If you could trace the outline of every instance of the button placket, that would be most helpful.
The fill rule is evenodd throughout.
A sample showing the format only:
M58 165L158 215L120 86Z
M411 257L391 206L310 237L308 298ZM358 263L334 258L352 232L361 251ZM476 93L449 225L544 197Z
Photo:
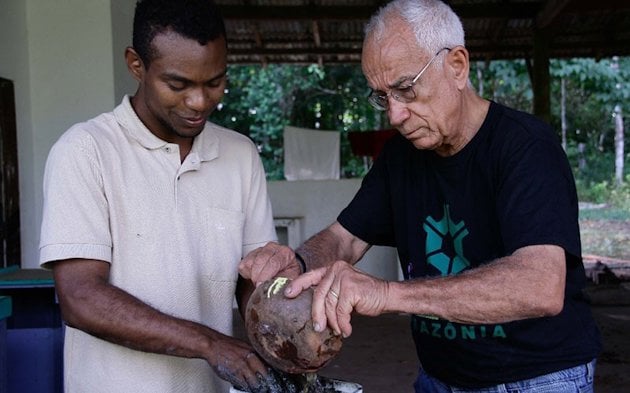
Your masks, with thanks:
M181 163L179 157L179 150L177 145L170 144L166 144L162 149L168 156L168 161L172 161L174 165L174 168L176 171L173 183L173 192L174 202L177 210L178 198L178 182L180 178L181 172Z

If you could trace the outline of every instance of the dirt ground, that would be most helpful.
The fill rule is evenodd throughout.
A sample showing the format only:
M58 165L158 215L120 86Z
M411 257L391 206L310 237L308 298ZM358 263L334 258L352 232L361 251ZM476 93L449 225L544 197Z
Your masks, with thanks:
M413 393L412 385L417 373L418 364L409 329L409 320L407 316L395 314L387 314L375 318L358 316L353 317L353 335L346 340L339 356L318 373L321 375L362 384L364 393ZM604 346L596 368L595 391L599 393L618 393L630 391L630 283L611 285L603 285L589 288L588 292L592 300L592 310L602 333ZM237 323L237 335L244 335L242 324Z
M583 254L606 255L604 256L625 260L630 260L630 224L630 220L580 220L580 228Z

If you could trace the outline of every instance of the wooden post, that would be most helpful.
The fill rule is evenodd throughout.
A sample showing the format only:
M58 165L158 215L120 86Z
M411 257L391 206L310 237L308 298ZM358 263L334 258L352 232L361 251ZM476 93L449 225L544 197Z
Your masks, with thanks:
M563 149L566 151L567 147L567 132L566 109L566 80L563 76L561 79L561 140Z
M21 264L20 230L19 191L18 182L17 129L15 110L15 103L13 83L9 80L0 77L0 268Z
M545 121L549 123L551 119L550 108L550 83L549 60L549 48L548 44L550 40L549 33L546 29L539 29L534 33L533 58L534 62L533 67L533 75L532 80L533 88L534 114Z

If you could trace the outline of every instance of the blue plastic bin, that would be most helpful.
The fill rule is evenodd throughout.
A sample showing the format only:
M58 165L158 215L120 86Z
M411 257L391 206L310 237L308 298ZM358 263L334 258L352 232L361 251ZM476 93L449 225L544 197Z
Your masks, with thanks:
M6 334L4 335L6 342L1 345L5 359L2 385L6 385L6 393L61 393L63 389L63 330L59 306L56 300L52 272L40 269L20 269L16 267L0 269L0 296L11 297L11 315L4 320ZM0 393L4 393L3 387L0 387Z

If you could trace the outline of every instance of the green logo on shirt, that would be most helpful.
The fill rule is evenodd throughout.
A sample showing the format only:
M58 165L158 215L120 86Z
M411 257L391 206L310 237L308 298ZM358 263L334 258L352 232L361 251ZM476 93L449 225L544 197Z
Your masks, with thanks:
M430 216L426 218L423 228L427 234L426 239L426 250L427 262L439 270L443 276L456 274L466 269L470 264L468 260L464 257L462 240L469 234L463 221L456 223L451 219L448 205L444 205L444 217L439 221Z
M506 339L507 335L502 325L464 325L442 320L432 320L424 316L418 315L419 318L412 318L412 329L418 332L435 338L451 340L475 340L488 338L499 339Z
M463 221L455 222L451 219L449 205L444 205L444 215L439 221L430 216L426 218L423 228L426 233L426 253L427 263L433 266L441 272L442 276L454 275L469 267L470 263L464 255L463 246L463 240L469 233ZM466 325L458 324L425 315L417 315L413 320L412 328L419 333L437 338L451 340L475 340L488 338L503 339L507 337L506 333L502 325Z

